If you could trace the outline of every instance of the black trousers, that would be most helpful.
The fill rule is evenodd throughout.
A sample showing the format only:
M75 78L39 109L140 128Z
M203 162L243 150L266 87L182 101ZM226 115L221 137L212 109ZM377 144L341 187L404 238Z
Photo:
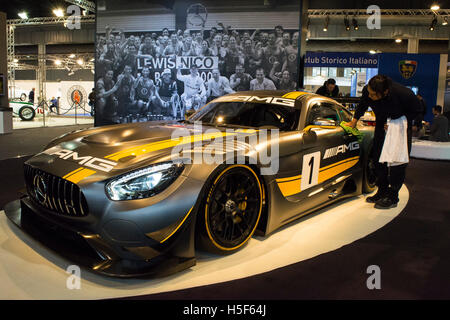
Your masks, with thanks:
M396 201L398 201L398 194L404 182L406 173L407 164L395 166L388 167L386 163L380 163L379 160L383 146L385 135L384 130L376 130L374 140L373 152L373 156L375 161L375 171L377 176L377 180L376 185L378 186L378 190L382 193ZM411 151L412 137L412 132L409 125L407 130L408 148L409 155Z

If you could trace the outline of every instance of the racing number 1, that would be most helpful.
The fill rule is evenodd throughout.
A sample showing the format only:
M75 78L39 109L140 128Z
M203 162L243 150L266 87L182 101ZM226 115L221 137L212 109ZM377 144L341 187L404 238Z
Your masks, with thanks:
M308 154L303 156L302 176L301 181L301 189L302 191L311 187L318 184L318 180L320 165L321 152L320 151Z

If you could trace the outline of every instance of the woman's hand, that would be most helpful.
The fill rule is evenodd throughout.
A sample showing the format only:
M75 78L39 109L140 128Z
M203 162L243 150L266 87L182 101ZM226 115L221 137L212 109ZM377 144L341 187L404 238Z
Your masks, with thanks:
M345 125L350 127L355 128L357 123L357 120L355 119L353 119L349 122L345 123Z

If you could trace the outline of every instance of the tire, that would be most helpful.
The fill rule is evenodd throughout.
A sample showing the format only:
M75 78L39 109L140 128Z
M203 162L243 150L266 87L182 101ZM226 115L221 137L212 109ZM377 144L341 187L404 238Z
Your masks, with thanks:
M370 147L368 152L364 158L363 176L362 189L363 193L369 193L373 192L376 188L376 178L374 160L372 156L371 157L372 152L371 151L372 147Z
M25 101L27 99L27 95L24 93L22 93L20 97L21 102L22 101Z
M205 209L199 212L197 221L200 232L197 232L197 242L200 248L210 252L224 255L236 252L248 242L254 233L261 217L264 197L261 181L253 169L246 165L231 165L222 170L214 179L207 189L208 191L203 202L204 206L200 207Z
M24 106L22 107L21 107L18 113L20 118L24 121L31 121L34 119L35 115L35 111L32 107L28 106Z

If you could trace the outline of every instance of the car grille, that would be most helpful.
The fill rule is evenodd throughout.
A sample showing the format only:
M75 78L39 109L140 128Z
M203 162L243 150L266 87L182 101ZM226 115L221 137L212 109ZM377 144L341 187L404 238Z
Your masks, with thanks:
M76 184L33 167L26 165L24 167L24 172L27 191L31 199L36 203L56 213L63 215L80 217L88 215L88 208L86 200L81 190Z

